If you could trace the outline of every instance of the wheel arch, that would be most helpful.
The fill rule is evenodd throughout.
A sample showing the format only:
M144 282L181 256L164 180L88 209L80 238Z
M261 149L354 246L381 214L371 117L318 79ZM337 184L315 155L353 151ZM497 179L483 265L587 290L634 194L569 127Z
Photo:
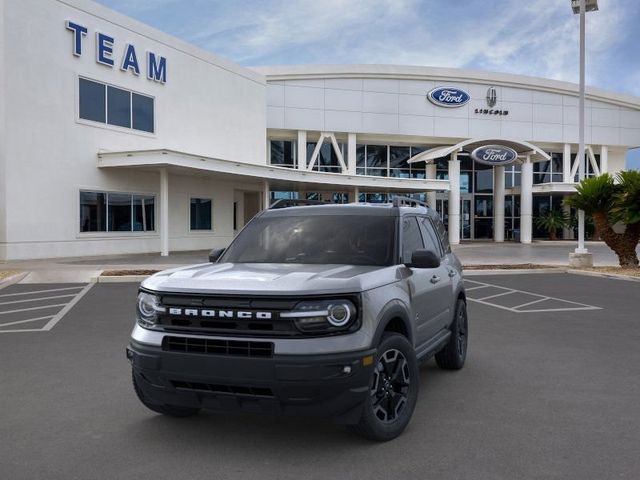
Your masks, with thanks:
M377 346L380 342L385 332L391 332L398 333L406 337L411 344L414 345L414 332L410 320L409 314L405 306L398 303L393 303L384 309L379 321L373 338L373 342L372 346Z

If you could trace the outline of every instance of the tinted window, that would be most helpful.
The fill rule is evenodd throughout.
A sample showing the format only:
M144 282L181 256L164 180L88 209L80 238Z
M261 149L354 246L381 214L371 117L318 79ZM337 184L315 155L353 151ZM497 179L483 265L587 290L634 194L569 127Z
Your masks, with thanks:
M108 227L109 231L132 231L132 226L131 218L132 212L132 197L128 194L108 194Z
M250 222L229 247L220 261L243 263L332 264L369 265L383 266L394 264L395 218L386 216L344 215L315 215L307 216L268 217L257 218Z
M425 248L431 250L435 253L441 257L443 254L442 248L440 242L434 229L433 225L429 219L425 217L421 217L419 222L421 226L422 230Z
M130 128L131 126L131 95L128 91L109 86L107 93L107 101L108 109L107 122L112 125Z
M211 230L212 220L212 202L210 199L192 198L190 205L190 226L191 230Z
M450 253L451 251L448 236L447 228L444 224L441 218L438 216L433 218L433 222L437 233L439 237L445 253Z
M154 133L154 98L134 93L132 95L132 116L133 124L132 126L134 129Z
M134 195L133 198L133 231L151 231L155 230L155 200L153 196L148 196Z
M80 192L80 231L85 232L106 231L106 194L97 192Z
M410 263L413 251L424 248L421 234L418 225L416 217L405 217L402 221L402 259L403 263Z
M79 116L83 119L104 123L106 120L105 85L87 80L81 78L79 82Z

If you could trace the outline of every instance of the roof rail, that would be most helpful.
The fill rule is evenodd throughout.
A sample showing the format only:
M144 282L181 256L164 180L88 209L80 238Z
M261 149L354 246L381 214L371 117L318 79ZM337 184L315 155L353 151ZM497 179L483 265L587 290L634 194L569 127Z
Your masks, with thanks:
M393 207L402 207L400 206L415 207L421 206L429 209L429 205L426 203L409 197L403 196L393 196L392 203Z
M297 206L327 205L330 203L318 200L298 199L278 199L270 205L269 209L275 209L292 207Z

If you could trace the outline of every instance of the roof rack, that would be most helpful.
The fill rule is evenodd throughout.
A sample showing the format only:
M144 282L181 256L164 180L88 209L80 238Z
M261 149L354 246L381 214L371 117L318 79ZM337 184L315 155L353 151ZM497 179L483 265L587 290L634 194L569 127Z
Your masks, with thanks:
M403 196L393 196L392 203L393 207L399 207L403 206L410 207L416 207L421 206L429 209L429 205L426 203L409 197Z
M326 205L330 204L324 201L303 199L278 199L270 205L269 209L277 209L298 206Z

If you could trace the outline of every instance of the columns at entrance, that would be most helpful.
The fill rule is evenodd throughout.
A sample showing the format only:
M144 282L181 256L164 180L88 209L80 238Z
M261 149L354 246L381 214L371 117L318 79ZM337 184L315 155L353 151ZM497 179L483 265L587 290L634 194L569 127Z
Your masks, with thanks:
M437 166L434 161L434 163L430 163L426 164L426 179L436 179L437 173ZM426 200L429 207L436 209L436 202L437 204L436 195L436 191L429 191L426 196Z
M608 172L608 146L606 145L602 145L601 147L600 160L600 174L603 174Z
M355 133L348 133L347 156L347 173L350 175L356 175L357 155L357 141Z
M265 180L263 185L262 200L262 209L264 210L268 209L271 203L269 184L270 183L266 180Z
M307 170L307 132L299 130L298 132L297 149L297 168L300 170Z
M526 159L522 165L521 182L521 197L520 201L521 205L521 218L520 227L521 243L530 244L532 240L532 219L533 197L532 189L533 185L533 165L529 155Z
M359 187L354 187L353 194L353 198L352 202L354 203L358 203L359 201L359 196L360 190L359 192Z
M169 205L168 192L169 188L168 181L168 172L166 168L162 168L160 171L160 224L161 256L169 256Z
M573 178L571 175L572 168L571 155L571 145L566 143L564 144L563 161L563 183L573 183Z
M451 244L460 244L460 162L457 157L457 152L451 155L451 159L448 163L448 174L450 186L449 194L448 219L449 240Z
M493 230L495 242L504 242L504 234L505 230L504 226L505 222L505 166L494 166L494 173L493 209L494 219L494 225Z

